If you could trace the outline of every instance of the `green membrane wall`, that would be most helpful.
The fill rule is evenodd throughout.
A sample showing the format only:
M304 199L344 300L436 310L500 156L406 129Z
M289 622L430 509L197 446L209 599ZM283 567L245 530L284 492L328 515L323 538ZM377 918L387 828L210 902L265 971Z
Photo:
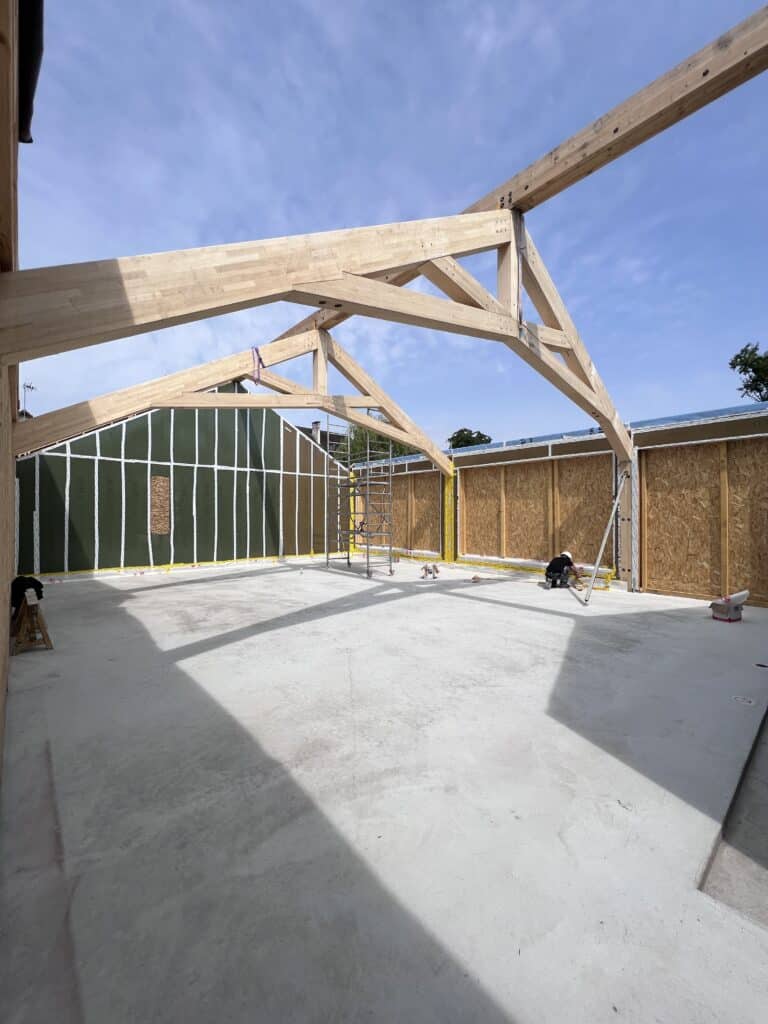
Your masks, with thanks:
M129 419L17 461L17 563L20 574L49 574L106 569L191 564L325 551L326 463L334 477L339 467L314 443L271 410L180 410L162 409Z

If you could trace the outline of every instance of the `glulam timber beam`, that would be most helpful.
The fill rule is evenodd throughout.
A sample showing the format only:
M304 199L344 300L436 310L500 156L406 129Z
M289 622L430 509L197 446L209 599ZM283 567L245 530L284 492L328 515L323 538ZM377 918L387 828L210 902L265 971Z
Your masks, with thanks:
M554 351L566 351L570 349L570 342L563 331L542 324L534 323L530 321L523 321L521 325L523 333L533 337L541 344Z
M344 310L377 318L436 328L504 343L602 425L614 411L606 396L596 391L533 335L521 335L518 324L512 318L389 285L347 275L337 280L308 283L292 295L298 301L317 304L320 297L339 302ZM334 362L330 349L329 358Z
M450 298L456 302L504 315L508 315L508 311L497 298L490 293L486 288L453 257L444 257L424 263L420 273Z
M339 409L363 409L378 408L377 404L370 396L362 395L343 396L322 394L313 392L269 395L271 394L205 392L201 393L189 392L177 396L159 399L153 404L153 408L208 408L231 409L324 409L330 404Z
M347 312L378 319L441 330L491 340L504 340L517 333L518 325L505 312L497 313L388 284L351 274L344 274L332 279L307 281L295 287L288 297L292 300L303 304L314 305L332 303Z
M18 420L13 427L13 449L16 456L51 446L155 407L160 400L193 391L201 391L234 381L255 377L254 349L246 350L140 384L122 389L26 420ZM313 351L319 343L320 333L313 330L262 347L258 350L264 367L273 366ZM262 383L271 387L284 380L267 369L261 369Z
M248 376L253 371L253 356L250 349L221 359L120 390L25 420L20 420L14 425L13 440L14 452L17 456L63 442L84 433L151 409L159 399L197 389L209 388Z
M509 240L512 220L506 211L377 226L54 267L13 272L0 277L0 362L5 364L32 359L281 300L301 281L338 277L343 272L365 275L445 255L463 255L493 249Z
M759 10L542 157L466 208L465 213L514 208L529 211L656 135L761 73L768 68L768 6Z
M18 210L17 191L18 113L18 0L0 0L0 274L16 270L17 264Z
M0 0L0 278L9 276L17 268L18 250L17 159L18 145L18 0ZM0 633L0 776L2 772L2 763L9 642L10 603L10 584L17 571L15 555L16 511L15 468L12 449L12 434L18 406L18 367L12 364L7 367L0 367L0 619L4 624Z
M491 210L500 208L530 210L669 127L757 75L768 69L768 7L764 7L693 55L493 190L466 208L465 213ZM351 315L328 310L313 314L286 331L286 335L315 327L330 329L345 321ZM419 277L419 270L414 268L403 272L391 283L403 286Z
M453 472L453 465L450 459L443 453L394 400L349 353L330 333L324 331L328 361L355 387L361 392L371 396L377 403L380 410L389 418L390 425L407 435L411 439L405 442L425 454L444 475L451 476ZM360 414L351 414L350 422L373 428L371 424L359 418ZM379 432L396 440L400 438L379 429Z

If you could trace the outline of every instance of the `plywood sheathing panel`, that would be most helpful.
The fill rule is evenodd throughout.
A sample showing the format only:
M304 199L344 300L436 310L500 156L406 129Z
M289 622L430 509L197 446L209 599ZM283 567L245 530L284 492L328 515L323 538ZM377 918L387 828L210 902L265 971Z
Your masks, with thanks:
M465 456L455 455L455 461L458 468L462 470L480 466L484 467L493 463L505 463L513 461L526 461L532 459L548 458L549 451L546 445L515 449L508 449L504 451L496 451L480 452Z
M392 488L393 547L403 550L408 550L409 529L408 518L408 495L410 478L404 475L393 477Z
M597 556L602 538L611 510L613 498L613 465L611 456L607 454L560 460L557 464L558 470L559 515L557 526L557 545L572 552L574 559L577 563L593 563ZM610 536L603 558L603 565L613 564L613 546Z
M720 465L718 444L672 449L648 450L645 454L645 480L647 536L647 558L646 577L648 589L696 596L715 596L721 592L720 510Z
M506 467L505 489L506 503L506 537L505 550L508 557L547 560L551 557L549 549L550 485L551 473L548 461Z
M439 552L441 545L441 530L440 507L441 477L439 473L435 473L412 475L411 480L413 491L413 517L409 547L413 550Z
M501 538L500 533L501 507L500 468L490 467L462 471L464 505L462 511L464 554L501 557Z
M151 533L161 535L167 535L170 531L170 478L165 475L151 475L150 512Z
M747 441L728 442L727 447L728 505L728 550L730 575L729 590L733 592L748 588L754 601L768 602L768 474L768 439L756 439Z

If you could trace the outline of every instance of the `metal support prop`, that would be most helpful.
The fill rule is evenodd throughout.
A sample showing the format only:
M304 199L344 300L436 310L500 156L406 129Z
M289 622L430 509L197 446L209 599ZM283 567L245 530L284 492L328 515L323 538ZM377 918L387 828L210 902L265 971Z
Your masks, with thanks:
M600 564L611 529L614 523L621 496L623 485L630 475L628 471L624 470L621 474L618 483L616 496L613 503L610 516L605 530L603 536L600 547L587 590L584 602L586 606L589 602L599 569Z

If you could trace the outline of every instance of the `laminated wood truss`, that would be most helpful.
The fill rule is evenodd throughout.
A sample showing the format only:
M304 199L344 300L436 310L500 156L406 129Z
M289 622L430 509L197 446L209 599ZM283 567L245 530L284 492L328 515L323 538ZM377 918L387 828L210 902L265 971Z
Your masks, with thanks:
M14 425L13 452L22 454L151 407L227 407L318 408L423 451L446 476L451 474L451 462L329 333L328 327L354 314L462 334L505 345L599 422L622 461L632 457L629 437L518 212L504 210L368 228L21 272L0 278L0 360L12 363L281 299L318 307L319 312L270 344ZM497 250L498 294L494 296L458 261L466 254ZM312 390L270 372L269 367L311 353L314 362ZM226 380L250 377L279 395L211 395L207 390ZM360 392L353 395L329 395L327 385L330 363ZM421 272L446 295L445 299L402 286ZM525 321L521 314L525 289L542 322ZM384 417L381 421L364 411L376 409Z
M23 271L15 270L16 206L16 117L12 102L0 110L0 271L0 332L0 472L10 479L10 456L48 445L125 416L159 406L250 405L322 409L416 447L449 476L452 464L331 336L331 329L355 314L457 333L504 344L598 422L622 464L632 459L632 443L567 310L523 222L523 213L768 68L768 8L763 8L459 214L451 217ZM33 421L14 422L7 402L19 362L279 300L314 305L319 310L261 349L261 360L255 369L251 350L45 415ZM11 43L0 48L0 74L6 82L5 98L15 94L15 0L0 0L0 36ZM492 294L459 262L462 256L491 250L498 251L497 295ZM268 367L311 352L314 368L312 390L272 373ZM224 381L251 376L278 395L219 395L206 392ZM354 395L328 395L327 365L335 365L359 392ZM406 288L421 274L446 295L442 299ZM523 318L522 296L525 290L540 320ZM374 408L384 417L383 422L368 415Z

